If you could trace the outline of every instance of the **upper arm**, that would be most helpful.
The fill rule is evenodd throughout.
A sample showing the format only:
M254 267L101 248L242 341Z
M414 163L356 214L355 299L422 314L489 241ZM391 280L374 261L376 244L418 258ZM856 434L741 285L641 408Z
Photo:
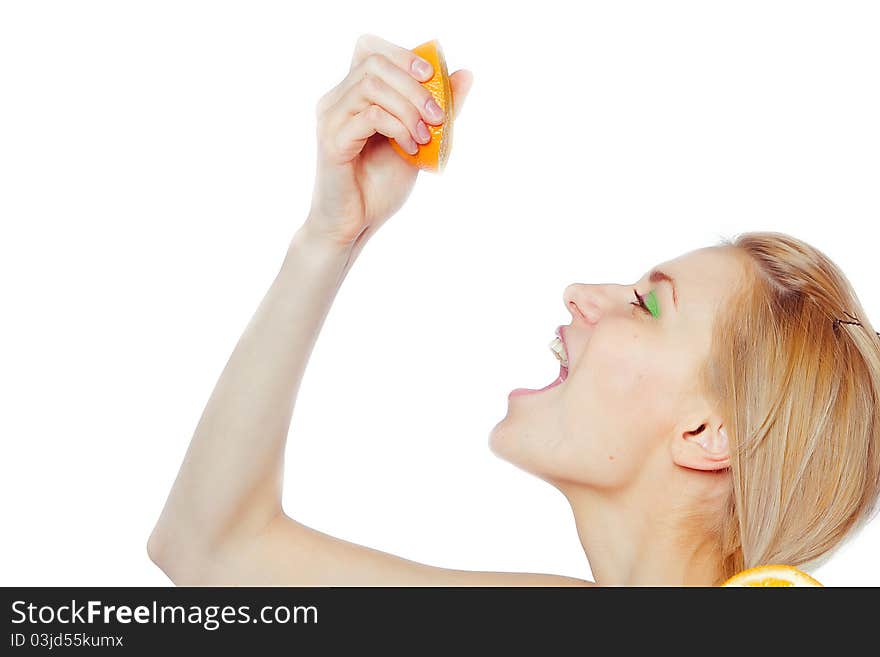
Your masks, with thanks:
M549 574L471 571L434 567L340 539L303 525L282 513L257 535L228 542L198 568L199 573L189 581L177 581L181 584L326 586L595 586L593 582L570 577Z

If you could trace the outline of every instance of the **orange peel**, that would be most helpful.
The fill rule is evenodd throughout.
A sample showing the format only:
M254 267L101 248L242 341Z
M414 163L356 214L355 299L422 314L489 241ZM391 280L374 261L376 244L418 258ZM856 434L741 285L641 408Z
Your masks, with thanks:
M413 156L401 148L394 139L389 138L392 147L403 158L420 169L438 173L443 171L448 160L452 144L452 130L454 111L454 100L445 59L440 43L435 38L412 49L414 53L428 61L433 67L433 76L421 84L428 89L444 113L444 121L439 126L425 122L432 139L426 144L415 143L419 151Z
M721 586L728 587L785 587L789 586L800 587L824 587L819 582L804 572L792 566L781 564L771 564L746 569L726 580Z

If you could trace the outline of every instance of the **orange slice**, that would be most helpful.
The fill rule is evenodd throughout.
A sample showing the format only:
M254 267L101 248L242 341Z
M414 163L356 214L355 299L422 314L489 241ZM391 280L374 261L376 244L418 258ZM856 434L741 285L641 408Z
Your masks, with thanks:
M415 155L411 155L402 149L393 139L389 138L391 145L399 155L419 169L435 172L442 172L448 159L452 143L452 127L454 111L453 96L445 59L439 42L435 39L413 48L412 51L429 62L433 66L433 77L421 84L430 91L437 103L444 110L444 122L439 125L426 124L432 139L426 144L416 143L418 150Z
M803 587L822 587L823 585L803 571L788 565L775 564L756 567L744 570L725 581L721 586L738 587L784 587L788 586Z

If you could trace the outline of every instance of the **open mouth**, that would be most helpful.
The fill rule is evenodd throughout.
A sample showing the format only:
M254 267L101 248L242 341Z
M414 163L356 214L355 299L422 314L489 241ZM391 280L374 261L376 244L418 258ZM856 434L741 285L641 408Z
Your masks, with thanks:
M554 355L560 363L560 370L557 379L545 387L538 389L518 388L509 393L508 398L524 395L539 393L555 387L559 385L567 379L569 367L568 354L564 338L563 327L559 326L556 331L556 336L549 346Z

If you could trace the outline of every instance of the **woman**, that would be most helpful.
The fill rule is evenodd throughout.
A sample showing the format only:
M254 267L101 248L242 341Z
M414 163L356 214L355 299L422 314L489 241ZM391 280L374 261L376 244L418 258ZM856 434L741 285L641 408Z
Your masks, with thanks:
M569 500L595 582L547 574L461 571L428 566L325 535L286 516L281 505L283 454L295 397L310 354L335 294L365 243L405 201L419 173L393 151L386 135L411 152L426 141L424 124L441 124L445 117L431 111L431 96L420 83L432 75L413 53L370 34L359 38L349 74L317 103L318 168L310 214L294 235L281 269L232 354L207 405L163 511L148 542L149 555L176 584L409 585L715 585L743 568L770 563L803 564L827 555L872 514L880 485L880 343L842 272L819 251L784 234L753 233L661 263L633 285L568 285L563 296L572 321L559 329L560 379L544 390L511 392L508 414L491 430L492 452L556 486ZM473 79L467 70L451 75L456 111L460 111Z

